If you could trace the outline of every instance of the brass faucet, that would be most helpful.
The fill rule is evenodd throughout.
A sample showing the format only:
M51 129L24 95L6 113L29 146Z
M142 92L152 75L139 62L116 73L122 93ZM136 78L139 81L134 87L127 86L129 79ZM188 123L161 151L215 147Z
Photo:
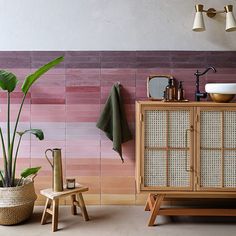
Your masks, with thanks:
M216 67L211 66L209 67L205 70L205 71L201 73L201 72L197 70L194 74L196 77L196 84L195 97L195 101L200 101L200 98L205 98L207 97L207 93L205 92L200 92L199 83L199 77L205 74L210 70L211 70L215 73L217 72L215 68Z

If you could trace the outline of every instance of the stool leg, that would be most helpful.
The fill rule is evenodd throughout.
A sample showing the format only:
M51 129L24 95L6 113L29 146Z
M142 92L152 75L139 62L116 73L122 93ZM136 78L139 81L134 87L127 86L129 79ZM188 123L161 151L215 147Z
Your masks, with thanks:
M88 221L89 219L88 215L84 201L82 194L83 193L78 193L77 197L78 195L78 200L81 211L82 214L85 221Z
M76 202L76 195L71 195L71 204L72 202L71 211L72 215L77 215L77 209L75 204Z
M55 199L54 198L53 203L52 212L53 210L52 217L52 231L55 232L58 228L58 215L59 209L58 211L59 203L59 199Z
M51 199L47 198L46 201L43 213L41 220L41 225L47 224L46 223L48 214L47 209L50 209L51 203Z

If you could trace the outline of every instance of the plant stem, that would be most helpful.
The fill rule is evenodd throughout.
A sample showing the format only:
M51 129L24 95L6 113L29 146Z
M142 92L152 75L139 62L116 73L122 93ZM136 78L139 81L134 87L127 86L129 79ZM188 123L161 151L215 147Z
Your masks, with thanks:
M8 156L10 152L10 94L8 91L7 96L7 102L8 106L7 117L7 134L8 148Z
M2 184L4 188L6 186L4 178L1 171L0 172L0 176L2 180Z
M20 135L20 136L17 147L14 160L13 169L12 177L11 181L11 185L14 186L15 175L16 165L17 158L20 145L21 141L23 135Z
M16 133L19 121L20 116L22 109L27 93L26 93L22 99L22 100L18 113L15 125L14 130L12 137L12 141L10 147L10 154L8 158L9 158L9 162L8 160L10 168L9 167L10 172L9 175L11 180L12 174L12 157L14 144L15 138Z
M13 164L9 163L10 161L11 163L10 156L10 94L8 91L7 96L7 143L8 157L8 172L9 182L11 179L11 165Z
M9 183L9 180L8 171L7 167L8 169L8 164L6 155L6 151L5 147L4 140L2 132L2 130L0 127L0 135L2 146L3 157L4 165L4 171L5 179L5 183L8 187Z
M21 179L19 179L16 186L19 186L23 178L21 176Z

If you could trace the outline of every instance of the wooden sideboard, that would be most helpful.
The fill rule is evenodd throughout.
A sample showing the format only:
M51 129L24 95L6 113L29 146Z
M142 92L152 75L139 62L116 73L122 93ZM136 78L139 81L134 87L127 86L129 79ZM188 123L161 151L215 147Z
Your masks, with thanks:
M223 209L161 208L161 204L164 199L176 196L195 198L224 198L228 197L232 198L236 198L236 103L191 102L175 102L149 101L136 101L136 182L137 192L145 193L149 193L145 209L151 211L151 215L148 223L153 226L157 215L219 215L236 216L236 209Z

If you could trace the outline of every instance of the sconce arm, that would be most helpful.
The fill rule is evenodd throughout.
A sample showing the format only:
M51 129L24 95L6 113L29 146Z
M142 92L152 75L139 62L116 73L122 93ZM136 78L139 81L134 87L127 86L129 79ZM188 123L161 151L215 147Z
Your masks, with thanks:
M220 13L224 13L227 11L223 10L218 10L217 12L214 8L214 10L210 10L213 8L209 8L211 9L201 11L207 13L212 13L216 14Z

